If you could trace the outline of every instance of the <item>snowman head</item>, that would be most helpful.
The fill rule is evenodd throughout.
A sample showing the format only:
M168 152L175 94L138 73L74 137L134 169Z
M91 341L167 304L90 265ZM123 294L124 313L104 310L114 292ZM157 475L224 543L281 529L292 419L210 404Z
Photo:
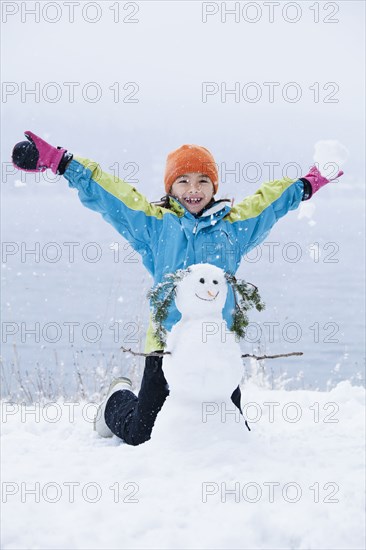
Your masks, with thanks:
M184 275L176 287L176 292L175 303L183 318L200 318L209 316L222 317L222 312L227 296L228 283L223 270L213 265L207 264L194 264L184 271Z
M233 289L235 300L235 308L233 312L233 321L230 329L237 334L240 339L244 337L246 327L248 323L247 311L254 306L259 312L265 307L259 296L257 287L243 281L238 281L234 276L211 264L194 264L185 269L180 269L173 273L166 274L161 282L147 294L150 300L154 330L154 336L163 348L166 342L166 331L164 324L173 301L182 315L182 320L193 319L200 320L205 319L222 319L223 309L225 304L229 285Z

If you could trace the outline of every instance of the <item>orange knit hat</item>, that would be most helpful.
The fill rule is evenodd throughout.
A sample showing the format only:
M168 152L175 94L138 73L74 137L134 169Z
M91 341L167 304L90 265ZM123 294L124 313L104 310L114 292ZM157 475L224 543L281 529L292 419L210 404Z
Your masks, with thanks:
M180 176L192 172L204 174L210 178L214 186L214 193L216 193L218 188L218 169L212 154L204 147L196 145L182 145L182 146L168 154L166 165L164 180L166 193L170 193L172 184Z

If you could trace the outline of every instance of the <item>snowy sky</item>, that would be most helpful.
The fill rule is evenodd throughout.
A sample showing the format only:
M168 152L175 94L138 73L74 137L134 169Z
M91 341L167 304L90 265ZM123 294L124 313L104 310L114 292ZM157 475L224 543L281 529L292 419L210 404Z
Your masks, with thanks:
M362 170L364 99L364 3L359 1L278 3L242 2L236 15L225 14L220 2L120 2L118 15L114 2L80 2L74 6L74 23L69 22L72 8L66 2L38 3L39 23L30 12L35 9L36 2L2 2L3 98L2 108L3 128L2 160L7 162L13 144L22 137L23 130L30 129L78 154L111 165L115 162L136 162L139 166L140 187L152 198L160 195L163 167L167 153L183 143L199 143L211 149L218 163L226 162L228 169L238 162L243 166L249 162L296 162L307 168L312 160L314 143L320 139L337 139L349 149L351 157L347 175L354 181L364 181ZM257 185L245 184L242 177L240 184L228 183L228 191L244 195L253 191ZM230 94L222 103L220 93L224 88L233 89L237 81L240 91L239 102ZM203 82L211 82L217 92L202 101ZM40 89L39 102L33 94L22 97L22 92L36 87ZM301 92L301 98L298 102L285 101L281 95L287 91L290 98ZM70 103L68 82L76 82L74 102ZM269 102L269 82L274 83L274 102ZM92 100L97 89L101 95L99 102L87 101L84 95ZM136 91L133 104L121 101ZM262 95L258 102L250 102L256 92ZM118 81L120 101L114 102ZM235 6L235 2L226 2L227 10ZM296 87L285 88L289 82L296 82ZM132 82L136 84L123 89L124 84ZM254 87L244 87L251 82L257 83ZM52 101L57 93L61 96L57 101Z

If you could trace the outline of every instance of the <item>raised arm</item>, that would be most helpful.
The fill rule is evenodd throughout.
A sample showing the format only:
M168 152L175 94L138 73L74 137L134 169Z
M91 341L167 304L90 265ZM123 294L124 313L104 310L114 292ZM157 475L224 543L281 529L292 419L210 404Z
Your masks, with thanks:
M96 162L73 156L64 149L53 147L28 130L25 134L28 140L17 144L14 148L12 158L15 166L25 171L34 172L45 171L48 167L56 174L62 174L68 180L70 187L77 189L81 202L87 207L100 213L122 236L126 238L137 251L144 255L151 249L153 243L158 241L160 231L162 226L161 222L165 209L153 205L133 187L122 180L102 171Z
M287 178L281 179L263 184L254 194L247 197L242 201L233 207L228 215L225 219L233 224L233 228L235 232L241 255L244 255L248 253L266 238L274 224L289 211L297 208L304 197L304 182L300 180L294 180Z
M314 165L305 177L295 180L286 178L265 183L252 195L247 197L231 209L225 219L233 224L241 254L244 255L248 253L259 244L265 240L274 224L289 211L296 209L303 200L307 200L323 186L341 176L344 171L339 171L336 177L327 180Z
M147 199L132 186L120 179L103 171L96 162L86 159L75 157L68 165L63 175L68 181L70 187L77 189L80 200L87 207L100 213L106 221L110 223L117 231L129 241L134 248L140 252L145 247L152 247L153 242L157 242L162 225L163 209L150 203Z

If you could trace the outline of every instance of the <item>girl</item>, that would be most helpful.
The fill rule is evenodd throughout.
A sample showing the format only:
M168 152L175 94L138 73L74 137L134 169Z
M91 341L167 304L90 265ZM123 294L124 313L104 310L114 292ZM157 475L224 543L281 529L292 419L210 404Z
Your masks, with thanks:
M166 195L161 203L151 203L133 187L125 182L100 170L98 163L74 156L62 148L52 146L28 130L25 134L28 140L16 144L12 155L13 163L17 168L32 172L45 171L48 167L54 174L61 174L69 181L69 186L78 190L80 200L86 207L98 211L132 246L141 255L143 263L154 278L154 284L160 283L165 275L198 263L211 263L232 274L236 273L243 256L264 240L275 223L289 211L297 208L301 201L308 199L323 186L330 182L314 166L307 175L297 180L286 178L263 184L256 192L233 207L228 200L214 200L218 189L218 171L213 156L206 148L195 145L184 145L169 154L167 158L164 181ZM131 391L131 381L125 378L113 381L104 401L99 408L94 428L104 437L116 435L130 445L138 445L150 439L155 419L169 393L167 382L163 374L161 357L149 356L146 360L143 379L138 396ZM230 288L223 312L224 320L231 326L234 297ZM153 327L151 321L148 329L145 351L149 352L160 349L153 335ZM164 328L169 331L181 316L172 303ZM231 398L240 409L240 392L237 387ZM342 175L341 170L334 179Z

